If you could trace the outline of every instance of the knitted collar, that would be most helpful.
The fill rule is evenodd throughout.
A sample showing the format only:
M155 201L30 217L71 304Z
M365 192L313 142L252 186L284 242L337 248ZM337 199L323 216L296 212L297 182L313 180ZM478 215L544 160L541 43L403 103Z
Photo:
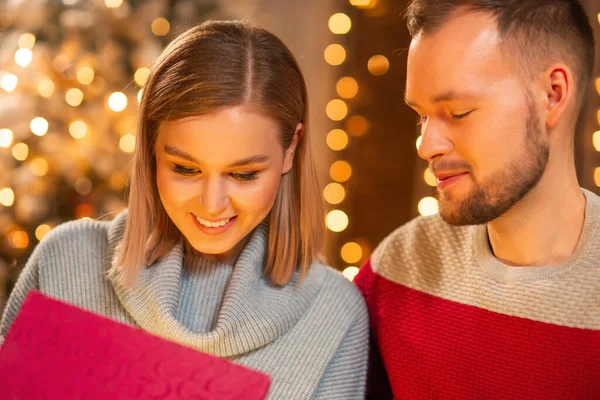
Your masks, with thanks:
M111 282L121 303L139 326L151 333L220 357L236 357L262 347L274 341L291 329L307 310L319 291L324 278L317 268L312 268L303 281L299 284L299 272L295 273L290 283L283 287L274 287L262 278L268 244L268 223L264 222L256 227L234 266L214 328L210 332L198 333L189 330L176 319L184 254L183 245L177 245L166 255L142 270L135 288L124 288L113 278ZM125 211L110 223L108 238L107 265L111 265L114 252L124 232L126 217Z

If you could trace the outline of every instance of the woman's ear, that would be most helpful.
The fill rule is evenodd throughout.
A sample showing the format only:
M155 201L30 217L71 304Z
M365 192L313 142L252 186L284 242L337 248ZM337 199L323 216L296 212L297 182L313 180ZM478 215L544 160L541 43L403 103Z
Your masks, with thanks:
M304 127L303 123L298 123L291 143L285 151L283 164L282 175L290 171L293 165L294 157L296 152L297 146L304 132Z

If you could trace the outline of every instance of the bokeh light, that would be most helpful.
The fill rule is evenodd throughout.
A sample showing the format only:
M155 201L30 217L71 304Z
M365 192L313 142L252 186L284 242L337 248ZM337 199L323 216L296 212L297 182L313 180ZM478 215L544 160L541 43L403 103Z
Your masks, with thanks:
M324 198L329 204L336 205L340 203L344 200L346 193L344 188L341 184L337 183L330 183L325 187L323 192Z
M348 112L348 108L346 104L343 100L338 99L334 99L329 102L326 107L326 113L329 118L334 121L341 121L347 116Z
M333 163L330 168L330 175L331 179L337 182L344 182L350 179L352 173L352 169L349 163L345 161L340 160Z
M116 112L120 112L124 110L127 106L127 98L125 94L121 92L114 92L109 96L108 103L110 109Z
M347 134L343 130L339 129L334 129L329 132L326 138L326 142L329 148L335 151L340 151L346 148L349 140Z
M347 263L352 264L358 263L361 259L363 255L363 251L361 246L355 242L349 242L344 244L341 250L341 256L343 260Z
M45 119L41 117L35 117L30 123L30 128L31 132L38 136L43 136L47 133L49 126L48 121Z
M0 204L6 207L10 207L14 204L15 196L13 190L10 188L5 188L7 187L0 189Z
M427 216L436 214L439 210L438 200L432 197L426 197L421 199L418 205L418 212L423 216Z
M4 129L0 129L0 147L5 148L9 148L13 142L14 136L13 132L9 129L3 128Z
M77 70L77 80L81 83L85 85L89 84L94 80L95 74L94 70L91 67L87 66L83 66Z
M336 83L336 90L338 94L341 98L348 99L352 99L357 95L358 91L358 83L354 78L350 77L343 77Z
M342 13L337 13L332 15L329 19L328 24L330 31L335 34L345 34L349 32L351 28L352 24L351 19L346 14Z
M345 61L346 57L346 52L343 46L336 44L331 44L325 49L324 56L325 59L328 64L335 66L341 65Z
M385 56L381 55L375 55L369 59L367 66L369 71L373 75L378 76L382 76L388 72L390 66L389 61Z
M349 221L347 214L340 210L333 210L328 212L326 216L326 225L328 229L334 232L338 232L338 233L343 231L348 227Z
M152 22L151 27L151 29L154 35L159 36L165 36L169 33L170 29L170 25L168 21L166 19L162 18L157 18Z
M76 88L72 88L67 91L65 98L67 103L68 104L74 107L75 107L79 106L82 102L84 97L84 94L80 89Z
M353 281L356 276L359 272L360 271L358 267L354 266L350 266L346 268L345 268L342 273L344 277L346 277L348 280Z

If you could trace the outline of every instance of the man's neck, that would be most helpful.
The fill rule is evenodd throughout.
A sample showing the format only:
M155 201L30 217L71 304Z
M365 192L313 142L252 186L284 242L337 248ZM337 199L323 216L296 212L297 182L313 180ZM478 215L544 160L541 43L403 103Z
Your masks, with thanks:
M562 170L562 179L551 178L552 174L546 173L538 185L524 198L503 215L487 224L489 238L492 250L497 258L508 265L519 266L550 266L562 264L574 253L582 231L585 217L585 210L586 200L579 187L574 170L566 176Z

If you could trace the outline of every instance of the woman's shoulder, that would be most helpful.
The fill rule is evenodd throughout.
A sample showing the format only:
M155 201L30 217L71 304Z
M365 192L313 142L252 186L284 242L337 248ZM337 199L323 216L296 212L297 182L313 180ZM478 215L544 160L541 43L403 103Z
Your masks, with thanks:
M312 267L318 275L321 275L323 279L323 283L321 289L328 299L339 301L348 306L353 306L366 309L364 299L357 286L349 280L339 271L317 260Z
M84 246L89 249L95 245L104 245L108 239L110 232L123 222L126 216L126 211L117 214L113 219L106 218L94 220L95 219L84 219L74 220L62 223L50 231L41 241L37 247L44 249L67 246L74 249Z

